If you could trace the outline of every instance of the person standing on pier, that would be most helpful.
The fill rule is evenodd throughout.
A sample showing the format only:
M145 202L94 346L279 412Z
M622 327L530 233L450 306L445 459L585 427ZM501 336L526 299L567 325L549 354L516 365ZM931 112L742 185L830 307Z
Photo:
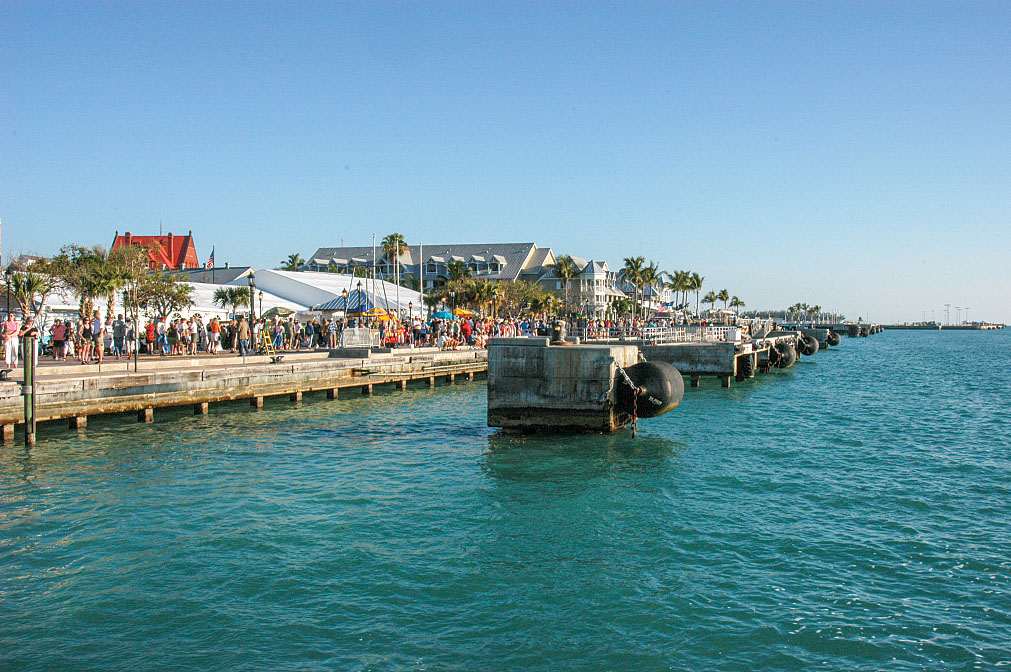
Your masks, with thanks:
M104 356L104 342L105 328L102 322L99 311L94 311L91 326L91 330L93 342L93 348L97 356L98 362L101 366Z
M239 318L237 330L239 356L245 356L248 349L249 349L250 329L249 325L244 316Z
M21 327L13 313L8 312L6 320L3 326L4 359L6 368L11 369L16 367L18 359L17 353L18 343L18 334Z
M121 359L121 355L125 354L126 336L126 324L123 319L123 315L119 314L116 319L112 324L112 351L115 355L117 360Z

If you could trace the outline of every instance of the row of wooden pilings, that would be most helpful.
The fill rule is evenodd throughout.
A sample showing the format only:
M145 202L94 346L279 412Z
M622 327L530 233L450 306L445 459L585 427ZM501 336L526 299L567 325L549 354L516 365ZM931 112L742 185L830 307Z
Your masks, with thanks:
M372 395L376 385L392 384L397 390L406 390L410 380L423 380L429 388L434 388L440 378L452 385L459 376L468 381L474 381L475 371L445 373L420 377L405 377L366 383L322 388L313 388L310 392L325 391L327 399L334 400L338 398L339 390L359 388L363 395ZM25 365L24 382L22 386L25 408L25 446L34 446L36 442L35 397L34 390L35 362L26 357ZM297 391L271 395L259 394L248 397L250 407L259 411L263 408L265 396L288 396L291 402L302 403L304 390ZM142 408L137 411L137 421L143 423L150 423L154 421L155 405ZM86 429L88 422L87 414L69 417L69 429ZM14 440L15 429L12 423L0 425L0 440L7 442ZM205 415L209 413L210 402L204 401L193 404L193 415ZM168 404L165 406L178 406L178 404Z

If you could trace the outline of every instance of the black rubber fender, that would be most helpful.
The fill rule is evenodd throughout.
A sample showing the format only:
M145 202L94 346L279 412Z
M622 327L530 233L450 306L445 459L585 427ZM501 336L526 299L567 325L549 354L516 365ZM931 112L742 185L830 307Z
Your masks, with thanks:
M659 361L639 363L625 369L626 374L642 392L636 400L636 393L627 383L621 375L617 374L616 408L631 415L634 411L638 417L649 418L661 415L675 408L684 396L684 383L681 373L671 363Z
M755 357L751 353L737 358L738 366L737 374L741 379L750 378L755 375Z
M828 345L834 347L839 346L841 342L841 338L839 334L834 331L830 330L827 337L827 341Z
M811 356L817 353L820 346L818 340L813 336L804 334L798 340L798 349L800 353L805 356Z
M796 362L797 358L797 352L791 344L784 342L777 343L775 348L778 352L779 356L776 365L779 368L788 368Z

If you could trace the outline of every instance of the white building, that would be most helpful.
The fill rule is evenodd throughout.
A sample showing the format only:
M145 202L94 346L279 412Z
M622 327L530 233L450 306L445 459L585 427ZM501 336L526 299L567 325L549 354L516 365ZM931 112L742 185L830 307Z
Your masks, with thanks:
M611 271L605 261L588 261L578 257L572 257L573 261L580 270L579 274L568 282L568 296L570 306L593 318L604 318L615 300L627 297L618 289L616 274ZM565 296L565 286L552 267L539 281L542 287L560 296Z

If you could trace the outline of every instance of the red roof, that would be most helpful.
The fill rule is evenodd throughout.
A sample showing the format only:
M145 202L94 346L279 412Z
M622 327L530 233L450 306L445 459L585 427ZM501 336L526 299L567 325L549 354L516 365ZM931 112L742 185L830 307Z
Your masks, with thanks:
M121 236L117 232L112 245L112 250L127 245L143 245L149 247L148 255L152 269L193 269L200 268L191 232L184 236L176 236L171 233L163 236L134 236L129 232Z

